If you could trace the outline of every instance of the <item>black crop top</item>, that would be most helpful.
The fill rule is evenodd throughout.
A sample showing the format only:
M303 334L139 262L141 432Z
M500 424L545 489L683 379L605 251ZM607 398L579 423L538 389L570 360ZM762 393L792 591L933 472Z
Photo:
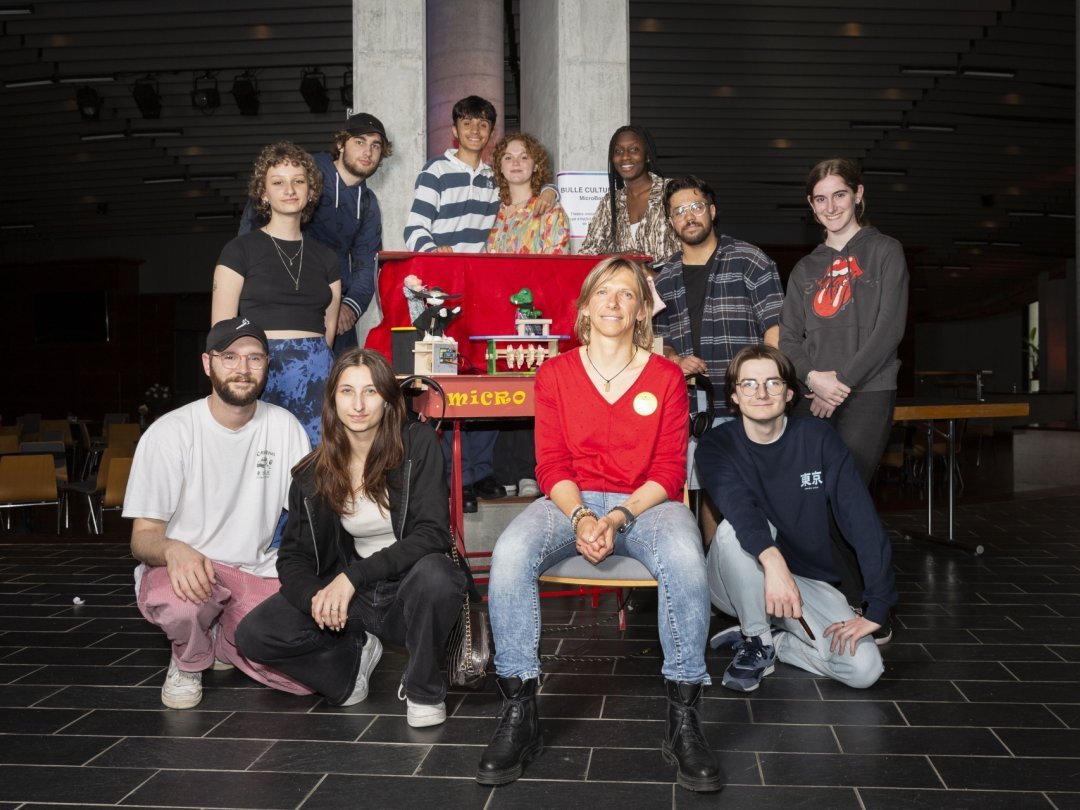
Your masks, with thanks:
M328 285L341 279L334 252L312 238L304 238L302 269L300 259L290 268L278 253L270 236L258 228L228 242L219 256L218 263L240 274L244 279L240 297L238 315L246 317L267 331L292 330L325 334L325 312L333 297ZM296 256L302 242L277 239L277 243L288 257ZM299 290L294 280L299 272Z

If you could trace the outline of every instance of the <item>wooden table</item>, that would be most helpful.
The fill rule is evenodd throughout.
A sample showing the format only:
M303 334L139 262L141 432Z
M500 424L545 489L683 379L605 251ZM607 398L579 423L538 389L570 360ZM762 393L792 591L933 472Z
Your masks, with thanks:
M984 552L983 544L957 541L954 536L954 513L955 499L954 486L955 464L955 420L962 419L1027 416L1029 412L1029 404L1025 402L1007 402L995 403L971 401L943 401L916 399L897 399L894 411L894 420L902 422L909 421L925 422L927 435L927 524L926 534L919 538L965 549L978 556ZM948 485L947 490L948 516L948 535L943 538L933 534L933 444L937 421L945 421L947 425L943 434L947 442Z

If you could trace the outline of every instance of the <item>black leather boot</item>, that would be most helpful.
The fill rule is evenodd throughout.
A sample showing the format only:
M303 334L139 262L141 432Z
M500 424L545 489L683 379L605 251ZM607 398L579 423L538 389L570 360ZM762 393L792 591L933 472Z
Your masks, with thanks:
M522 774L524 765L543 752L543 742L536 705L537 679L523 681L518 678L500 678L496 682L503 697L503 701L499 723L481 758L475 780L482 785L502 785L517 780Z
M665 680L668 702L667 731L663 746L663 754L666 761L677 765L677 781L679 785L692 791L711 792L722 790L726 778L706 740L702 730L697 704L703 691L703 685Z

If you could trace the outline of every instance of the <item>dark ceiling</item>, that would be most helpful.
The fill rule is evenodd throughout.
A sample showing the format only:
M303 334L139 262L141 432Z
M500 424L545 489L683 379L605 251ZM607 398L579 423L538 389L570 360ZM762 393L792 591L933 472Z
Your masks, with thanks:
M912 252L916 316L925 319L962 318L1008 310L1033 300L1038 273L1060 274L1075 253L1075 4L1070 0L767 0L692 3L630 0L632 119L652 129L667 173L698 172L718 189L725 229L778 227L814 240L803 200L802 177L822 156L845 155L862 160L871 220ZM0 0L0 105L6 124L0 136L15 185L0 207L3 240L52 240L202 232L234 233L253 153L262 144L285 137L321 150L343 109L339 90L351 61L351 0L230 0L228 5L204 0L51 0L26 4ZM299 91L303 71L320 68L331 100L328 113L311 113ZM252 72L261 98L258 116L241 116L230 92L237 75ZM160 119L143 119L131 90L143 82L155 84L162 101ZM100 97L100 120L82 121L76 99L79 88L89 87ZM222 104L208 114L192 108L191 91L215 86Z

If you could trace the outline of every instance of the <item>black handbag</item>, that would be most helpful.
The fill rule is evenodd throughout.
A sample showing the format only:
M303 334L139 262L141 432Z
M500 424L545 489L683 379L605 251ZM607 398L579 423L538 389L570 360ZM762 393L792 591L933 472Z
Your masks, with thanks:
M492 656L491 636L486 612L473 602L472 596L476 594L474 583L467 561L457 553L456 541L452 541L450 555L456 565L465 572L468 582L458 620L447 639L447 675L450 685L457 687L476 688L485 684L487 668Z

